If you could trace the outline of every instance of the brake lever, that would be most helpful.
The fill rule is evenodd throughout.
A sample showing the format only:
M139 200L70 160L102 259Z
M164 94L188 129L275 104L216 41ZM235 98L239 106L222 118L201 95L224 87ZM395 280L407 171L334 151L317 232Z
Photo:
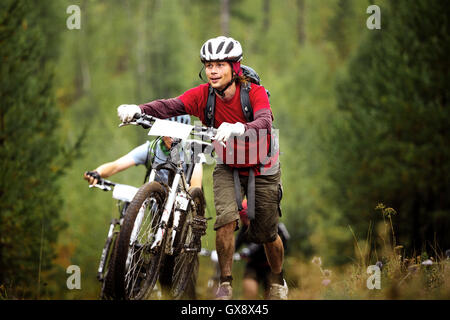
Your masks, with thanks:
M226 144L222 141L217 141L218 140L214 139L215 133L214 131L218 131L216 130L212 129L205 132L194 132L191 134L195 136L199 136L201 137L205 136L211 140L212 141L216 141L224 147L225 148L226 148Z
M98 184L94 185L89 185L89 188L91 188L95 187L103 190L104 191L110 191L113 189L109 186L106 186L102 184Z
M136 121L131 121L133 122L123 122L119 124L119 128L124 126L131 125L135 125L137 124Z

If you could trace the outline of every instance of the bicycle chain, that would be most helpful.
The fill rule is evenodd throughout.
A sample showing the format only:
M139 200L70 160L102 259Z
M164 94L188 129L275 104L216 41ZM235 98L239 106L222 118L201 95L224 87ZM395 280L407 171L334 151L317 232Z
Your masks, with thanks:
M199 216L195 216L192 221L191 224L193 233L201 237L202 236L206 235L207 225L207 221L205 217Z

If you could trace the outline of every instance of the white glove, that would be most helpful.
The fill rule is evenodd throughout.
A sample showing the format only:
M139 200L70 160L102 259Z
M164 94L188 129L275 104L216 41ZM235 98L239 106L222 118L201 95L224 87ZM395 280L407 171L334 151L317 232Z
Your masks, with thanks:
M126 123L132 121L135 115L135 114L142 115L141 110L139 106L138 105L130 104L132 105L122 104L124 105L120 105L117 109L119 119L124 123Z
M239 122L233 124L225 122L220 125L214 138L215 140L225 142L233 135L234 136L239 136L243 135L245 131L245 125Z

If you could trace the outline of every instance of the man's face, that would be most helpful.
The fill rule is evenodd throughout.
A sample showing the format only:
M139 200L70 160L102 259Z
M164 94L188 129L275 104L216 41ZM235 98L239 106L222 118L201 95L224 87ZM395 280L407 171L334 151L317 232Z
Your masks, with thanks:
M205 72L210 84L213 88L221 90L231 81L232 77L232 70L231 66L228 62L222 61L216 62L205 62Z

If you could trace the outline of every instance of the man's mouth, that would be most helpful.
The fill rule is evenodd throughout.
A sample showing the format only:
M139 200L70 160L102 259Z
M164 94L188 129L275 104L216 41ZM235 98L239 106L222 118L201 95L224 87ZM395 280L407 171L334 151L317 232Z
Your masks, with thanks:
M214 78L210 78L210 81L213 83L217 83L221 78L220 77L216 77Z

